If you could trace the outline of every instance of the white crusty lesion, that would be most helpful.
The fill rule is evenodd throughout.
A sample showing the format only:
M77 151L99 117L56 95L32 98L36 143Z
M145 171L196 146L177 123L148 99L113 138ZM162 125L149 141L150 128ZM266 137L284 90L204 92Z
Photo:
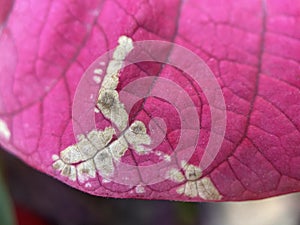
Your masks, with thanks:
M94 78L93 79L96 84L100 84L101 82L101 77L96 75L92 77Z
M87 136L81 135L79 138L79 142L76 144L68 147L60 153L60 158L66 163L71 164L76 163L87 160L95 156L96 153L107 145L108 145L112 138L115 133L114 129L110 127L106 128L102 131L92 130Z
M60 159L59 159L55 161L54 162L52 165L53 169L54 169L61 172L60 174L65 177L68 177L70 180L75 181L76 181L77 175L76 171L76 167L73 165L67 164Z
M132 51L133 47L133 43L132 39L125 36L121 36L118 41L119 44L114 51L112 59L109 63L107 68L105 77L104 77L98 97L97 106L105 117L115 124L119 131L124 131L127 126L128 120L128 115L123 104L119 101L119 95L116 89L119 82L119 74L124 62L126 56Z
M101 112L103 116L112 122L121 135L116 139L112 140L116 133L115 128L110 126L102 130L92 130L86 135L80 135L76 144L69 146L58 154L52 156L53 163L52 167L62 175L73 181L77 180L81 183L87 182L90 178L95 178L97 173L105 180L112 176L115 170L115 166L125 154L129 147L136 151L139 154L144 154L150 152L144 145L151 145L151 139L143 122L136 120L128 127L128 115L123 104L120 102L119 95L116 89L119 82L119 73L123 65L123 62L126 56L133 48L133 43L131 39L122 35L119 39L119 44L113 54L113 59L109 62L99 93L96 105L95 112ZM102 69L95 69L93 78L96 83L101 83L101 78L96 77L103 72ZM103 61L100 65L105 65Z
M112 138L115 133L113 128L109 127L102 131L93 130L86 136L83 135L79 137L79 142L76 144L68 147L61 152L59 156L53 154L52 159L54 160L53 167L56 171L61 171L61 175L68 177L75 182L76 179L76 174L79 181L82 183L86 181L90 178L95 178L97 172L104 177L109 177L113 175L115 162L119 162L121 158L129 148L129 146L142 148L142 144L150 144L150 137L144 132L136 132L135 129L136 123L140 124L140 121L136 121L122 134L116 140L112 141ZM72 165L72 169L71 173L67 173L63 172L65 167L69 168ZM73 164L76 164L76 170L73 170ZM141 138L142 141L133 141L133 140ZM127 140L128 136L133 139Z
M109 177L113 175L114 169L114 163L113 158L110 152L109 147L108 147L99 152L94 158L94 160L96 167L96 168L99 174L104 177Z
M124 131L127 126L128 120L128 115L125 109L123 104L120 102L118 93L116 90L106 89L101 89L99 95L97 106L105 117L115 124L119 131Z
M134 121L130 127L125 131L124 135L127 141L138 154L145 154L150 152L151 150L145 147L144 145L149 145L151 144L151 140L149 135L147 134L146 129L146 128L143 122L136 120L138 121Z
M82 183L89 180L90 178L94 178L96 177L96 173L95 164L92 158L88 160L83 162L78 165L76 169L77 169L78 180Z
M174 168L169 170L167 174L166 178L176 183L183 183L176 190L177 193L187 196L192 198L199 197L205 200L218 200L222 199L222 195L218 191L212 182L208 177L201 178L202 172L200 168L194 165L186 163L185 161L181 161L182 171Z

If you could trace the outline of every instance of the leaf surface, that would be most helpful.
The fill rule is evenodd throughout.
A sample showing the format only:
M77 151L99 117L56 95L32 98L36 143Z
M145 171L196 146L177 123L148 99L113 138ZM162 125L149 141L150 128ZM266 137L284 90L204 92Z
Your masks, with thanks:
M300 60L300 2L292 0L284 1L277 0L263 1L209 1L203 0L175 1L171 0L153 1L108 1L17 0L0 2L7 7L0 11L1 34L0 39L0 142L3 147L33 167L62 181L73 187L95 195L123 198L164 199L188 201L201 201L220 200L224 201L258 199L293 192L300 191L300 68L299 64ZM227 109L227 124L225 138L219 153L212 163L201 175L202 189L197 186L196 196L191 196L196 181L191 181L186 178L179 182L169 179L157 184L143 186L142 190L137 186L129 186L104 181L98 173L96 178L90 180L89 184L70 180L53 169L53 155L59 155L61 151L76 143L73 130L72 115L72 105L76 89L85 71L100 55L117 46L119 37L124 35L135 41L150 40L162 40L177 43L187 48L201 57L215 75L223 93ZM200 87L195 84L188 75L174 68L152 63L125 69L120 76L119 90L134 79L153 75L173 81L187 92L196 106L202 128L194 155L188 163L193 166L199 164L210 134L211 117L207 101ZM150 97L136 105L130 115L130 121L137 119L143 121L147 125L151 118L161 117L167 125L167 135L159 147L168 155L178 142L180 127L177 111L160 99ZM146 164L153 159L130 152L126 155L128 163ZM211 189L217 190L217 198L210 198ZM103 117L99 123L105 124ZM185 168L180 173L185 176Z

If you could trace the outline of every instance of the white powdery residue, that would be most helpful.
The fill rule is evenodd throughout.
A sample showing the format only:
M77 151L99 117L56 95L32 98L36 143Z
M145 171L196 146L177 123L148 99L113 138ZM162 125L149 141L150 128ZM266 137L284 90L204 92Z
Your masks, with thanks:
M77 143L69 146L60 152L59 156L55 155L52 156L53 163L52 166L54 170L61 172L61 175L67 177L73 181L77 180L82 184L97 176L97 174L101 176L103 183L112 182L108 179L114 174L115 164L125 153L128 148L129 144L136 149L137 152L144 153L149 151L142 145L149 145L151 142L150 138L146 131L145 125L140 121L135 121L126 134L126 139L124 134L116 140L111 143L116 128L111 127L107 127L103 130L93 130L86 134L79 135ZM101 112L103 116L116 125L117 129L121 132L125 130L128 125L128 115L122 102L120 102L119 95L116 89L119 82L119 76L126 57L133 48L133 42L131 38L125 36L121 36L118 41L118 45L115 50L112 58L108 63L105 76L101 77L103 73L103 68L95 68L93 72L93 81L98 84L101 84L97 101L97 105L94 109L95 113ZM145 191L143 186L136 186L136 193L142 193ZM100 62L99 66L105 66L106 62ZM93 94L89 96L91 100L96 99ZM89 187L90 183L86 183L84 187Z
M96 176L96 169L94 165L92 160L87 160L87 161L80 163L77 167L77 176L80 183L84 183L84 182L89 180L91 178L95 178Z
M67 148L60 152L60 158L63 162L68 164L77 163L81 161L82 160L82 156L76 145L70 145L72 146L68 146Z
M135 188L135 192L138 194L146 193L145 192L145 188L141 185L137 185Z
M60 160L56 160L52 165L53 169L57 171L61 171L65 166L66 165L63 161L59 159Z
M178 183L181 182L186 181L183 185L179 186L176 190L178 194L187 196L192 198L199 197L205 200L221 200L222 196L209 178L207 177L200 179L202 175L202 170L197 166L190 164L186 163L186 161L182 161L181 164L184 173L183 173L176 169L172 169L167 173L167 177L166 178Z
M117 47L113 54L113 58L116 60L118 60L123 61L128 53L133 50L133 43L132 39L126 36L121 36L118 40L119 45Z
M88 133L87 137L83 135L79 137L80 141L77 144L69 146L67 148L60 152L60 157L65 163L72 164L81 162L92 158L99 150L103 148L110 142L112 138L114 133L114 129L110 127L106 128L104 129L106 130L101 131L93 130Z
M99 76L95 76L97 75L93 76L93 79L96 84L100 84L101 82L101 77Z
M96 169L93 162L92 158L98 158L95 154L105 147L111 140L115 131L112 127L108 127L103 130L94 130L90 131L87 135L78 135L79 142L76 144L68 146L67 148L60 152L60 155L52 155L52 160L54 161L52 165L53 169L57 171L61 171L61 175L69 178L70 180L75 181L78 179L80 183L83 183L91 178L96 178ZM105 164L98 167L104 167L108 174L112 168L108 169L104 166L108 166ZM101 160L96 161L101 163ZM75 163L77 165L71 165ZM104 156L103 154L99 156Z
M128 142L127 144L126 140L123 135L116 140L110 144L109 149L111 153L115 160L119 161L120 159L125 153L128 149Z
M7 141L9 140L11 135L10 131L7 126L7 124L2 120L0 120L0 136L1 136L7 140Z
M100 91L98 98L98 102L97 105L100 110L104 116L116 125L119 131L123 131L127 126L128 120L128 115L125 109L123 104L120 102L118 92L115 90L102 88Z
M98 101L97 105L100 110L104 116L117 126L119 131L123 131L127 127L128 119L128 115L123 104L120 102L118 93L116 89L119 82L119 73L122 68L123 63L125 58L133 48L133 43L132 39L126 36L120 36L118 42L119 44L114 51L113 55L112 60L110 60L106 69L106 73L104 77L101 85L101 89L99 91Z
M103 72L103 70L99 68L98 68L94 70L94 74L101 75Z
M108 178L112 176L114 172L114 168L115 169L112 155L110 153L108 148L105 148L97 153L97 154L94 158L94 162L97 170L99 174L103 177Z
M183 185L182 185L177 189L177 193L180 194L187 196L192 198L199 197L205 200L221 200L222 196L218 191L209 178L205 178L195 181L188 181Z
M199 167L192 165L186 165L184 168L185 172L185 176L187 180L192 181L199 179L202 175L202 171Z
M151 140L149 135L146 132L146 128L143 122L137 120L133 122L129 128L125 133L125 137L128 142L132 147L138 154L147 154L151 151L149 149L143 146L143 145L147 145L151 144Z
M69 178L70 180L75 181L76 181L77 176L76 171L76 170L75 166L66 164L61 171L61 175Z
M219 192L212 182L208 177L206 177L198 181L197 182L197 188L199 196L204 199L209 200L221 200L222 198L221 194Z
M184 175L177 169L174 168L172 169L166 174L167 176L166 178L178 183L180 183L184 181L185 179Z

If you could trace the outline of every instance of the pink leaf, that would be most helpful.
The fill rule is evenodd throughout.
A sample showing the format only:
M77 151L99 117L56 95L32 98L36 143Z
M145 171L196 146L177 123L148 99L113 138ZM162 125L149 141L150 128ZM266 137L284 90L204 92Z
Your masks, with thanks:
M124 198L163 199L190 201L224 201L258 199L293 192L300 191L300 65L300 1L253 1L212 1L204 0L176 1L172 0L140 1L127 0L121 1L80 0L69 1L0 0L0 145L33 167L62 181L73 187L95 195ZM142 178L132 185L121 184L105 178L97 168L96 175L79 179L78 170L72 178L72 169L79 165L77 161L63 172L54 165L62 151L78 142L73 129L74 123L72 119L74 98L81 78L90 65L100 56L118 45L118 39L123 36L134 41L159 40L177 43L198 55L207 65L215 76L224 96L227 110L227 123L224 141L212 163L202 171L198 166L204 154L211 132L212 116L208 100L200 86L187 74L178 69L156 63L141 63L129 66L120 73L119 91L134 80L152 76L168 79L186 92L195 106L201 128L195 152L184 167L158 183L144 184ZM156 140L158 146L149 154L139 154L131 148L122 155L122 161L137 166L148 165L159 160L167 160L178 143L180 136L180 117L172 105L160 98L148 97L136 103L129 114L129 123L139 120L144 123L153 144ZM112 123L100 113L96 117L97 128L102 131ZM159 129L166 132L165 138L160 140L153 118L160 118L166 126ZM160 93L168 91L160 87ZM113 136L113 141L117 140L118 134ZM138 170L132 175L138 178Z

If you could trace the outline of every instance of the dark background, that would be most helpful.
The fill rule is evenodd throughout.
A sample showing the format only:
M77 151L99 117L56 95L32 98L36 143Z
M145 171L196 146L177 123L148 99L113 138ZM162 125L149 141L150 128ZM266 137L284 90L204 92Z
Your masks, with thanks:
M19 160L2 150L0 150L1 165L8 191L14 205L14 210L20 225L36 225L34 223L41 225L45 224L52 225L99 225L103 224L128 225L136 224L149 225L195 225L240 225L300 225L299 214L300 216L300 199L298 194L289 195L260 201L252 201L240 203L189 203L166 201L149 201L129 199L112 199L92 196L76 190L58 181L27 166ZM34 217L38 218L38 222L34 222Z

